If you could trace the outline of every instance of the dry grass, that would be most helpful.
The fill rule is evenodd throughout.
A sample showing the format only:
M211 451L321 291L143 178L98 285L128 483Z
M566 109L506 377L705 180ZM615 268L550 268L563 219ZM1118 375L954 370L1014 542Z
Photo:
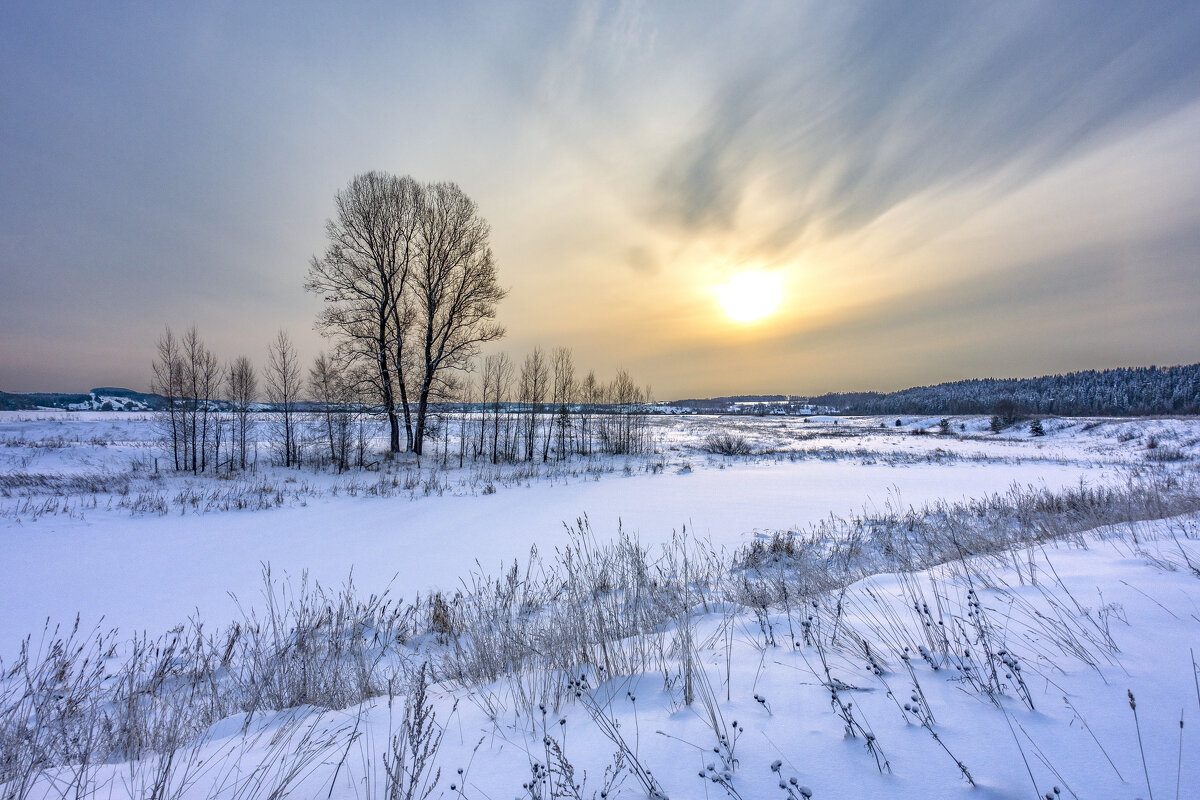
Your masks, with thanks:
M917 659L933 670L955 669L969 690L992 703L1007 695L1033 707L1020 675L1030 662L1013 647L1018 642L1046 665L1062 657L1099 669L1113 653L1102 619L1081 618L1062 586L1016 555L1048 542L1084 543L1083 532L1106 526L1166 518L1200 510L1200 489L1193 478L1157 469L1131 475L1122 487L1078 487L1060 492L1014 485L1008 492L962 503L940 503L824 522L807 531L778 533L731 554L680 533L664 547L649 548L623 530L612 540L599 540L584 518L569 528L568 543L548 556L535 551L499 576L473 575L453 597L439 594L405 603L384 594L361 596L351 582L336 590L278 581L264 568L262 599L230 627L210 632L196 619L157 639L122 640L115 632L47 628L38 639L28 638L14 663L0 665L0 777L5 799L27 797L32 787L71 772L75 786L84 786L91 765L117 760L137 764L149 797L187 776L186 758L214 722L241 713L248 720L294 707L346 708L391 691L397 681L433 681L475 689L474 698L496 718L510 710L558 706L615 677L658 671L683 701L715 706L715 693L695 667L690 616L728 608L725 626L741 608L758 615L765 646L781 637L784 618L793 647L815 646L822 655L813 672L839 709L836 657L867 658L881 679ZM869 593L846 594L847 586L882 571L899 575L913 611L907 620L872 602ZM1016 576L1037 586L1046 610L1036 611L998 577L998 566L1014 567ZM977 601L976 590L1006 593L1012 617L1001 630ZM849 734L863 739L883 770L887 762L860 712L843 709ZM711 713L718 748L726 746L732 776L736 737ZM1170 568L1197 570L1182 547L1183 559L1160 552ZM943 577L911 578L940 564ZM847 624L851 603L859 618L874 622ZM905 712L925 726L925 710ZM161 759L179 753L169 771ZM927 726L937 740L932 714Z

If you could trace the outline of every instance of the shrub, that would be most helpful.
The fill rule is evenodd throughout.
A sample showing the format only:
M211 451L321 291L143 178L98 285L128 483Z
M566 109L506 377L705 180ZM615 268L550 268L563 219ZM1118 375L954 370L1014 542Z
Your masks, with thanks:
M1160 463L1175 462L1186 460L1187 456L1184 452L1176 448L1168 446L1157 446L1156 448L1147 450L1146 457L1148 461Z
M739 434L722 433L709 435L704 441L702 447L705 451L713 454L729 456L749 455L753 453L749 441L743 436Z
M440 592L436 592L429 599L429 627L432 632L442 637L447 637L455 632L452 608Z

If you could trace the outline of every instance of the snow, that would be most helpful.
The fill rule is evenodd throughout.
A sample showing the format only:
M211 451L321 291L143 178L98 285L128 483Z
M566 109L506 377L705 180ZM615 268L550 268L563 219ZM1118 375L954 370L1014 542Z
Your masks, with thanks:
M134 518L86 514L84 520L46 518L5 532L7 553L0 577L0 601L5 607L0 637L6 651L47 618L67 621L82 611L89 626L102 613L108 626L155 631L170 628L198 610L205 619L229 619L236 613L228 593L254 601L261 587L260 562L297 577L303 570L324 585L339 585L352 573L359 586L391 586L405 598L434 587L453 589L478 561L490 574L536 546L547 552L565 541L564 525L587 515L595 532L612 536L622 526L648 544L659 544L684 527L718 546L733 547L757 531L800 529L833 513L842 516L886 503L919 505L940 498L960 499L1004 490L1014 482L1041 482L1053 488L1112 477L1109 472L1064 465L1043 465L1036 476L1018 464L866 466L842 462L799 462L774 465L742 464L679 475L672 471L552 485L546 480L527 487L500 488L494 495L423 497L416 499L323 499L301 506L258 512Z
M879 418L748 419L665 417L657 420L661 454L550 470L523 479L473 468L438 470L442 491L350 496L344 488L357 477L264 469L260 477L283 486L289 478L311 488L268 510L133 514L103 498L66 498L67 513L21 513L18 493L1 496L0 655L12 654L23 636L82 613L85 622L159 634L191 615L221 626L237 614L231 593L250 606L259 602L261 567L338 586L351 574L363 592L391 591L405 598L437 588L452 590L473 570L495 574L534 547L549 553L566 542L565 526L586 515L598 537L613 537L621 527L648 544L666 543L681 528L730 551L762 532L803 529L829 516L1000 493L1015 483L1062 487L1115 482L1146 464L1150 436L1179 449L1186 459L1177 469L1194 470L1200 422L1189 420L1046 420L1047 437L1030 438L1027 424L993 436L984 417L951 419L960 436L911 435L939 420ZM969 586L961 569L935 568L917 576L879 575L857 582L842 596L841 642L824 653L859 723L872 733L890 768L881 772L861 735L850 736L832 704L818 647L790 642L801 617L772 609L773 647L752 612L693 609L697 650L724 722L741 725L731 786L743 798L788 797L777 783L793 776L817 797L1026 798L1061 788L1061 797L1148 797L1144 769L1157 796L1200 796L1200 703L1191 654L1200 644L1200 563L1200 518L1186 517L1095 531L1084 548L1042 547L1000 563L980 561ZM510 681L472 689L435 686L439 722L443 724L441 797L523 797L532 761L546 762L545 734L554 737L593 793L615 748L578 702L542 714L515 701ZM723 787L699 776L709 762L722 767L700 701L689 706L662 672L608 679L586 666L591 699L612 718L670 798L726 797ZM149 415L7 412L0 419L0 475L121 473L137 462L140 482L154 453ZM977 589L985 613L1023 665L1032 711L1010 679L994 702L949 665L937 670L914 655L911 674L894 652L881 652L882 676L848 642L921 641L921 623L909 609L913 585L942 600L948 616L968 621L968 587ZM342 769L323 763L292 794L360 799L399 712L383 698L333 713L300 708L290 716L334 727L355 725L362 735ZM231 717L214 726L201 750L217 762L252 763L272 752L267 735L290 718L282 714L253 721ZM731 459L703 453L703 438L716 430L747 435L759 455ZM905 710L914 675L936 719L931 732ZM220 485L216 480L169 475L158 479L165 491ZM621 796L646 797L636 780L626 777ZM1139 741L1126 691L1137 697ZM954 759L965 766L979 788L971 790ZM830 621L835 597L816 615ZM202 781L185 796L207 797ZM113 797L130 788L114 779ZM397 476L417 468L396 464Z
M881 774L861 737L847 737L821 682L819 658L814 647L765 646L752 620L741 619L730 653L731 701L724 701L726 656L721 646L704 649L703 662L727 725L736 720L746 730L737 743L734 785L742 797L781 797L770 762L782 760L782 774L812 788L814 797L1030 797L1033 790L1022 756L1028 760L1039 794L1060 785L1064 797L1146 796L1141 757L1126 692L1135 694L1151 784L1167 796L1177 780L1178 717L1198 721L1190 649L1197 645L1197 576L1178 571L1165 573L1113 542L1094 541L1088 550L1056 550L1031 554L1043 581L1063 583L1043 590L1061 601L1069 596L1091 605L1101 599L1121 617L1111 622L1116 649L1097 671L1040 643L1045 634L1035 624L1022 631L1017 599L1051 615L1041 588L1021 583L1010 568L994 574L1010 594L981 590L987 610L1009 627L1007 645L1020 651L1035 711L1006 695L996 705L965 688L960 675L950 668L935 672L917 658L913 668L936 719L934 729L979 786L972 792L952 759L902 707L913 686L902 666L893 660L884 676L873 677L862 658L834 657L832 673L846 684L858 719L874 734L890 768ZM512 710L494 723L479 706L461 702L452 713L444 702L450 733L443 745L446 769L472 763L466 782L472 797L510 796L529 777L529 759L543 761L542 730L566 741L568 757L595 782L614 749L578 705L547 714ZM722 797L720 788L698 778L707 763L719 762L711 749L716 739L699 705L683 706L677 690L665 690L661 674L607 681L593 692L601 705L607 706L669 797ZM843 602L852 609L843 624L849 629L878 625L865 598L868 589L899 617L906 615L897 579L881 575L852 586ZM1200 769L1195 740L1185 739L1180 781L1185 790L1200 788ZM366 723L382 730L387 713L384 703L369 704ZM720 625L718 614L696 620L700 635ZM354 797L349 778L333 794ZM773 621L780 640L787 623L780 613ZM950 579L961 603L966 587ZM1194 539L1187 544L1194 559L1200 548ZM503 698L504 686L485 687ZM481 737L489 746L472 753ZM627 783L630 796L646 796Z
M205 619L229 619L237 612L230 595L253 602L261 588L261 564L270 564L277 574L308 575L325 585L339 585L352 574L359 586L389 586L406 598L435 587L452 589L477 563L490 573L536 546L547 552L564 541L564 526L585 515L599 535L614 536L621 525L649 545L663 542L684 528L717 546L733 548L758 531L799 530L832 514L844 516L887 504L902 507L1002 492L1014 483L1060 487L1120 478L1111 453L1098 459L1071 440L1048 452L1032 442L960 440L875 433L869 422L840 420L841 428L856 424L869 435L850 440L834 436L785 441L784 454L802 446L819 457L797 461L710 457L687 449L714 428L748 431L760 448L780 446L780 435L834 432L832 427L795 422L783 429L772 419L671 418L663 437L666 453L695 471L682 474L675 467L648 474L640 460L616 459L600 477L563 475L498 486L495 494L416 494L416 498L320 497L268 511L132 516L123 512L84 509L74 516L48 515L35 520L3 520L6 555L0 569L0 655L12 653L19 640L49 621L68 621L80 612L88 628L100 621L123 630L164 631L198 612ZM49 449L6 447L11 460L22 448L31 454L23 472L85 474L100 469L119 469L124 459L150 458L153 433L149 415L9 413L0 425L0 440L59 443ZM925 456L936 450L986 460L888 463L887 455ZM332 476L278 471L272 480L334 484ZM844 457L821 448L869 448L875 456Z

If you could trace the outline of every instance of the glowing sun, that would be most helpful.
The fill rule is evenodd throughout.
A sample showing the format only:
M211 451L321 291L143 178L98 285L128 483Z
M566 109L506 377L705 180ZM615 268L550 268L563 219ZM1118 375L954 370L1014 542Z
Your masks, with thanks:
M739 322L752 322L765 318L775 311L781 300L782 279L778 275L756 271L746 271L736 275L732 279L716 288L716 293L725 312L730 319Z

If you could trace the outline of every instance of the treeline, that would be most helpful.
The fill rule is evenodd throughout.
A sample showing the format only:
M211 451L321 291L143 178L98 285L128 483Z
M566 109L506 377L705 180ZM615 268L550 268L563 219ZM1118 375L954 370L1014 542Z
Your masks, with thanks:
M774 394L770 395L745 395L723 396L708 398L692 398L680 400L670 401L669 405L684 407L726 407L742 403L787 403L792 399L790 395Z
M564 460L576 455L608 454L617 455L652 452L653 446L647 414L652 399L650 389L637 385L627 371L619 369L612 382L600 382L593 371L577 380L572 350L559 347L548 356L538 347L528 354L518 369L505 352L484 357L475 380L468 383L463 398L459 456L498 462Z
M1200 363L1186 366L1117 368L1099 371L1093 370L1023 379L974 379L906 389L891 393L833 393L805 399L814 405L831 406L849 414L989 414L1002 404L1012 403L1021 413L1072 416L1138 416L1164 414L1200 414Z
M350 433L357 414L346 397L328 390L328 360L320 355L309 372L307 386L302 383L299 359L290 338L282 330L270 345L260 393L260 376L248 357L242 356L222 365L193 327L179 337L168 327L157 343L157 356L153 364L152 389L165 398L158 422L162 445L178 471L204 472L245 470L258 464L260 440L267 442L281 466L298 466L306 460L324 461L324 448L315 452L305 421L322 419L328 438L328 460L342 469L350 467ZM299 404L307 396L318 411L307 416L300 413ZM262 396L272 405L268 413L258 403Z

